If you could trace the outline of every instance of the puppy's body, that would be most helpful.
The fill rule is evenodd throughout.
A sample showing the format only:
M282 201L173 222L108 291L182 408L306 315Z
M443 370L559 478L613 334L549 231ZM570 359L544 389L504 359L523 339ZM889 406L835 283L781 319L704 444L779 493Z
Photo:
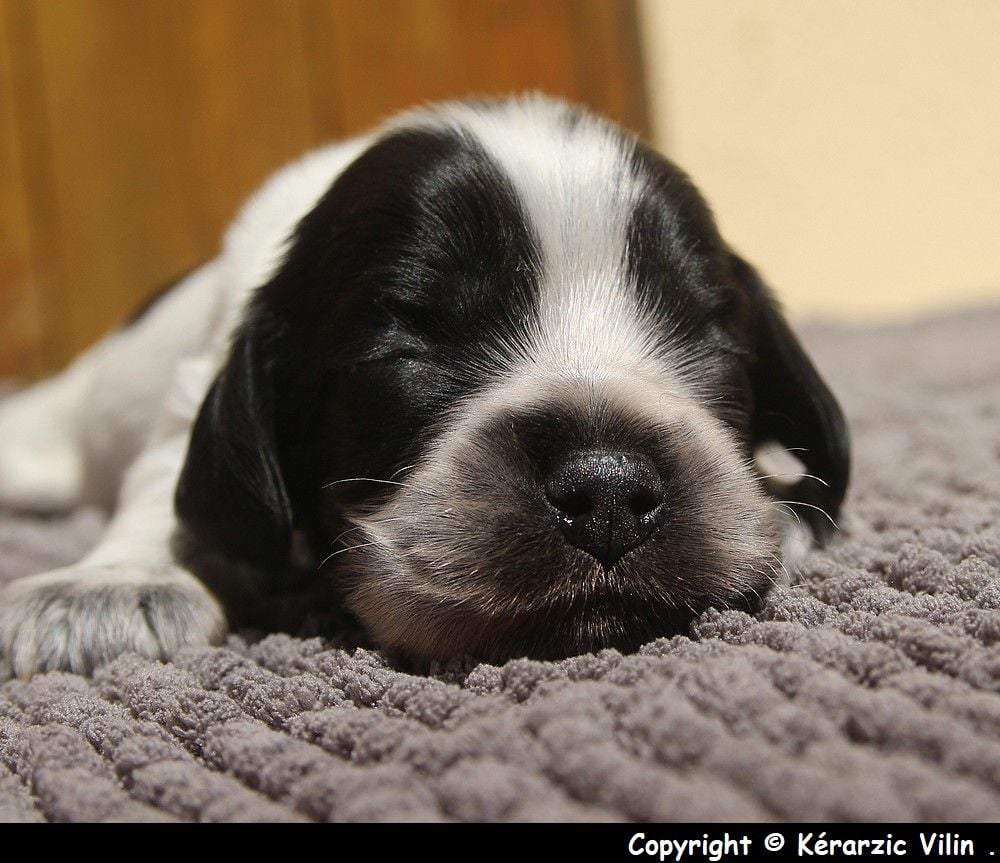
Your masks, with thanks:
M650 638L683 630L693 615L711 604L753 607L781 565L778 508L752 464L753 451L768 440L810 450L802 460L823 481L791 483L788 500L835 513L847 483L847 445L840 411L792 337L752 270L725 248L700 197L678 170L612 126L557 102L534 98L500 103L455 103L405 114L376 134L318 151L278 174L253 198L229 232L220 257L191 275L141 319L94 348L63 375L0 405L0 503L41 509L117 498L117 511L98 547L76 566L16 583L0 596L0 645L18 672L60 667L83 670L126 649L166 657L183 645L216 641L226 629L219 603L177 559L178 541L260 568L280 570L298 533L317 561L335 567L343 600L378 643L415 655L554 656L606 646L633 648Z

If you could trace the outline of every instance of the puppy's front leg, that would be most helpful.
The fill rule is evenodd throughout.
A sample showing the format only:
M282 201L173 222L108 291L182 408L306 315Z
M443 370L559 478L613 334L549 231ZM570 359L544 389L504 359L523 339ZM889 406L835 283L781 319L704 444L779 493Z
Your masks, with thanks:
M76 565L12 582L0 594L0 654L16 675L28 676L37 671L63 669L86 673L122 652L133 651L154 658L167 658L184 646L219 642L226 630L225 617L219 604L197 578L176 564L170 549L176 524L173 508L174 487L185 456L188 437L186 425L175 418L132 465L126 475L118 511L96 548Z
M79 416L94 374L96 350L83 356L56 377L6 397L0 404L0 506L31 512L50 512L70 509L81 502L85 461L79 426Z

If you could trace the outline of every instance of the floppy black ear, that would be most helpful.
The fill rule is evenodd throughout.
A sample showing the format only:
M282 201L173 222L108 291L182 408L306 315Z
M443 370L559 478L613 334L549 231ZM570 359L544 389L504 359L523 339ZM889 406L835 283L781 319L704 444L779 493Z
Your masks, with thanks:
M184 526L206 545L230 558L264 567L279 566L287 561L291 542L292 512L277 450L273 372L261 347L262 336L251 327L245 327L234 341L228 361L210 388L194 425L186 459L175 494L175 508Z
M782 498L791 502L796 514L811 527L818 540L826 540L833 531L849 482L850 448L848 428L840 406L805 353L782 315L774 298L753 267L734 254L732 258L733 272L752 299L755 360L751 375L754 403L751 431L755 449L773 440L790 449L816 479L802 478L782 493Z

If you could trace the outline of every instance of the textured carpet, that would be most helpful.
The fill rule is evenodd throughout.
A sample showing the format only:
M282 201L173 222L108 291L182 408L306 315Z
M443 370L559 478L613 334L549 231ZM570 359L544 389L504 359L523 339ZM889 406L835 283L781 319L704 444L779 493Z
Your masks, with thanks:
M0 819L11 820L426 820L711 819L880 820L996 820L1000 813L1000 309L980 311L899 326L807 328L805 340L849 413L856 447L851 535L834 548L808 556L793 586L774 594L762 615L708 612L687 637L659 640L626 657L612 651L552 663L516 660L501 667L454 664L417 677L392 668L374 651L340 649L318 638L234 636L225 648L188 651L170 665L124 656L88 679L59 673L0 684ZM101 518L84 511L52 522L0 516L0 578L8 579L70 560L95 538Z

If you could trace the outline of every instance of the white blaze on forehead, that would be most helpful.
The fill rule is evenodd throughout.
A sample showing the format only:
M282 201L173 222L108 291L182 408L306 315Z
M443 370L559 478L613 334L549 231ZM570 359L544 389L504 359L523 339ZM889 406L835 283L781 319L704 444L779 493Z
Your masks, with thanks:
M598 378L631 368L650 372L662 367L662 349L653 327L640 310L637 295L627 270L628 225L643 188L630 167L635 142L603 120L540 97L531 97L494 105L449 104L435 111L432 117L475 139L510 181L540 251L539 315L525 359L529 365L571 376Z

